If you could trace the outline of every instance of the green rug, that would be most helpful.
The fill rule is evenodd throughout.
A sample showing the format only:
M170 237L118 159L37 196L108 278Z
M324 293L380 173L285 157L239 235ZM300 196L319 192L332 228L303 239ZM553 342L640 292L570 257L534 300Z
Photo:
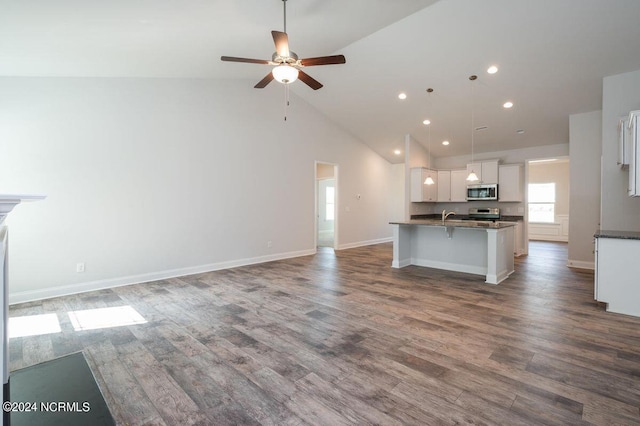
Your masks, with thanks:
M13 405L11 415L11 426L32 425L63 425L67 426L80 425L116 425L110 413L93 375L82 352L70 355L12 372L10 376L10 400Z

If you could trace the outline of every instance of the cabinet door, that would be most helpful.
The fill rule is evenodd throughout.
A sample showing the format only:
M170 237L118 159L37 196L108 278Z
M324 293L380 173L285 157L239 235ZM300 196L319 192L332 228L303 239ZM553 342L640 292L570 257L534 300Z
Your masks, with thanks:
M619 119L618 126L618 158L617 165L622 168L626 168L629 164L631 151L630 150L630 142L631 138L629 138L628 128L629 118L627 117L623 117Z
M423 201L432 202L436 202L438 195L438 172L434 170L424 169L423 170L422 180L423 184ZM428 185L424 184L424 182L429 175L434 181L434 184Z
M492 161L490 162L482 162L482 176L480 179L482 184L498 184L498 161Z
M630 138L629 143L631 148L629 166L629 196L640 196L640 145L639 147L640 139L640 111L631 111L629 119L629 129L628 137Z
M427 169L418 167L418 168L411 168L411 202L437 202L437 184L438 180L437 171ZM425 179L430 175L434 181L434 185L428 185L424 184Z
M523 165L519 164L514 164L512 165L503 165L499 166L499 180L498 185L499 201L504 202L523 202Z
M475 173L479 180L474 182L468 182L468 184L478 184L482 183L482 163L478 162L479 163L471 163L467 164L467 177L472 171Z
M437 171L437 201L441 202L444 201L451 201L451 171Z
M450 198L452 202L466 202L467 188L467 183L466 178L468 174L466 169L460 170L451 170L451 191Z

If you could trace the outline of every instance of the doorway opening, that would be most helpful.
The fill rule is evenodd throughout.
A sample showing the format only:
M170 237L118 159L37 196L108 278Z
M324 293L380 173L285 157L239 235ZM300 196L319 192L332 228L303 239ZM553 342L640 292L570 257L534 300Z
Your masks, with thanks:
M315 246L335 248L337 244L337 186L338 174L337 165L329 163L315 162L316 197L315 222Z
M527 161L527 188L526 210L527 240L532 241L543 241L568 242L569 236L569 157L556 157L531 160Z

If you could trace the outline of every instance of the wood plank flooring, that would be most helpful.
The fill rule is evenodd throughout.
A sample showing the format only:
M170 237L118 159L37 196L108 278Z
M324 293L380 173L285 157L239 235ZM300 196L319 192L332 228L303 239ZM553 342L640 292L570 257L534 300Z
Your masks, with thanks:
M11 306L11 317L55 312L61 324L62 333L10 339L11 370L83 350L118 424L127 425L297 425L302 424L517 425L640 424L640 319L611 313L593 300L593 272L566 268L566 244L531 242L530 255L516 259L516 273L497 287L483 283L483 277L411 266L400 270L391 269L392 244L384 244L341 251L323 249L316 255ZM67 311L127 305L134 307L148 322L144 324L75 332Z

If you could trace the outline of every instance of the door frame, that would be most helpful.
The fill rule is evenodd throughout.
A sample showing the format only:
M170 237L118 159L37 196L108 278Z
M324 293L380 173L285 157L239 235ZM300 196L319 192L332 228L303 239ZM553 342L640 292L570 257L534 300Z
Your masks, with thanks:
M335 251L339 246L339 235L338 231L339 217L339 168L338 164L324 161L314 160L314 210L313 212L314 216L314 223L313 232L314 250L317 251L318 235L318 217L319 213L318 198L318 166L319 164L332 166L334 171L335 189L334 218L334 238L333 247Z

